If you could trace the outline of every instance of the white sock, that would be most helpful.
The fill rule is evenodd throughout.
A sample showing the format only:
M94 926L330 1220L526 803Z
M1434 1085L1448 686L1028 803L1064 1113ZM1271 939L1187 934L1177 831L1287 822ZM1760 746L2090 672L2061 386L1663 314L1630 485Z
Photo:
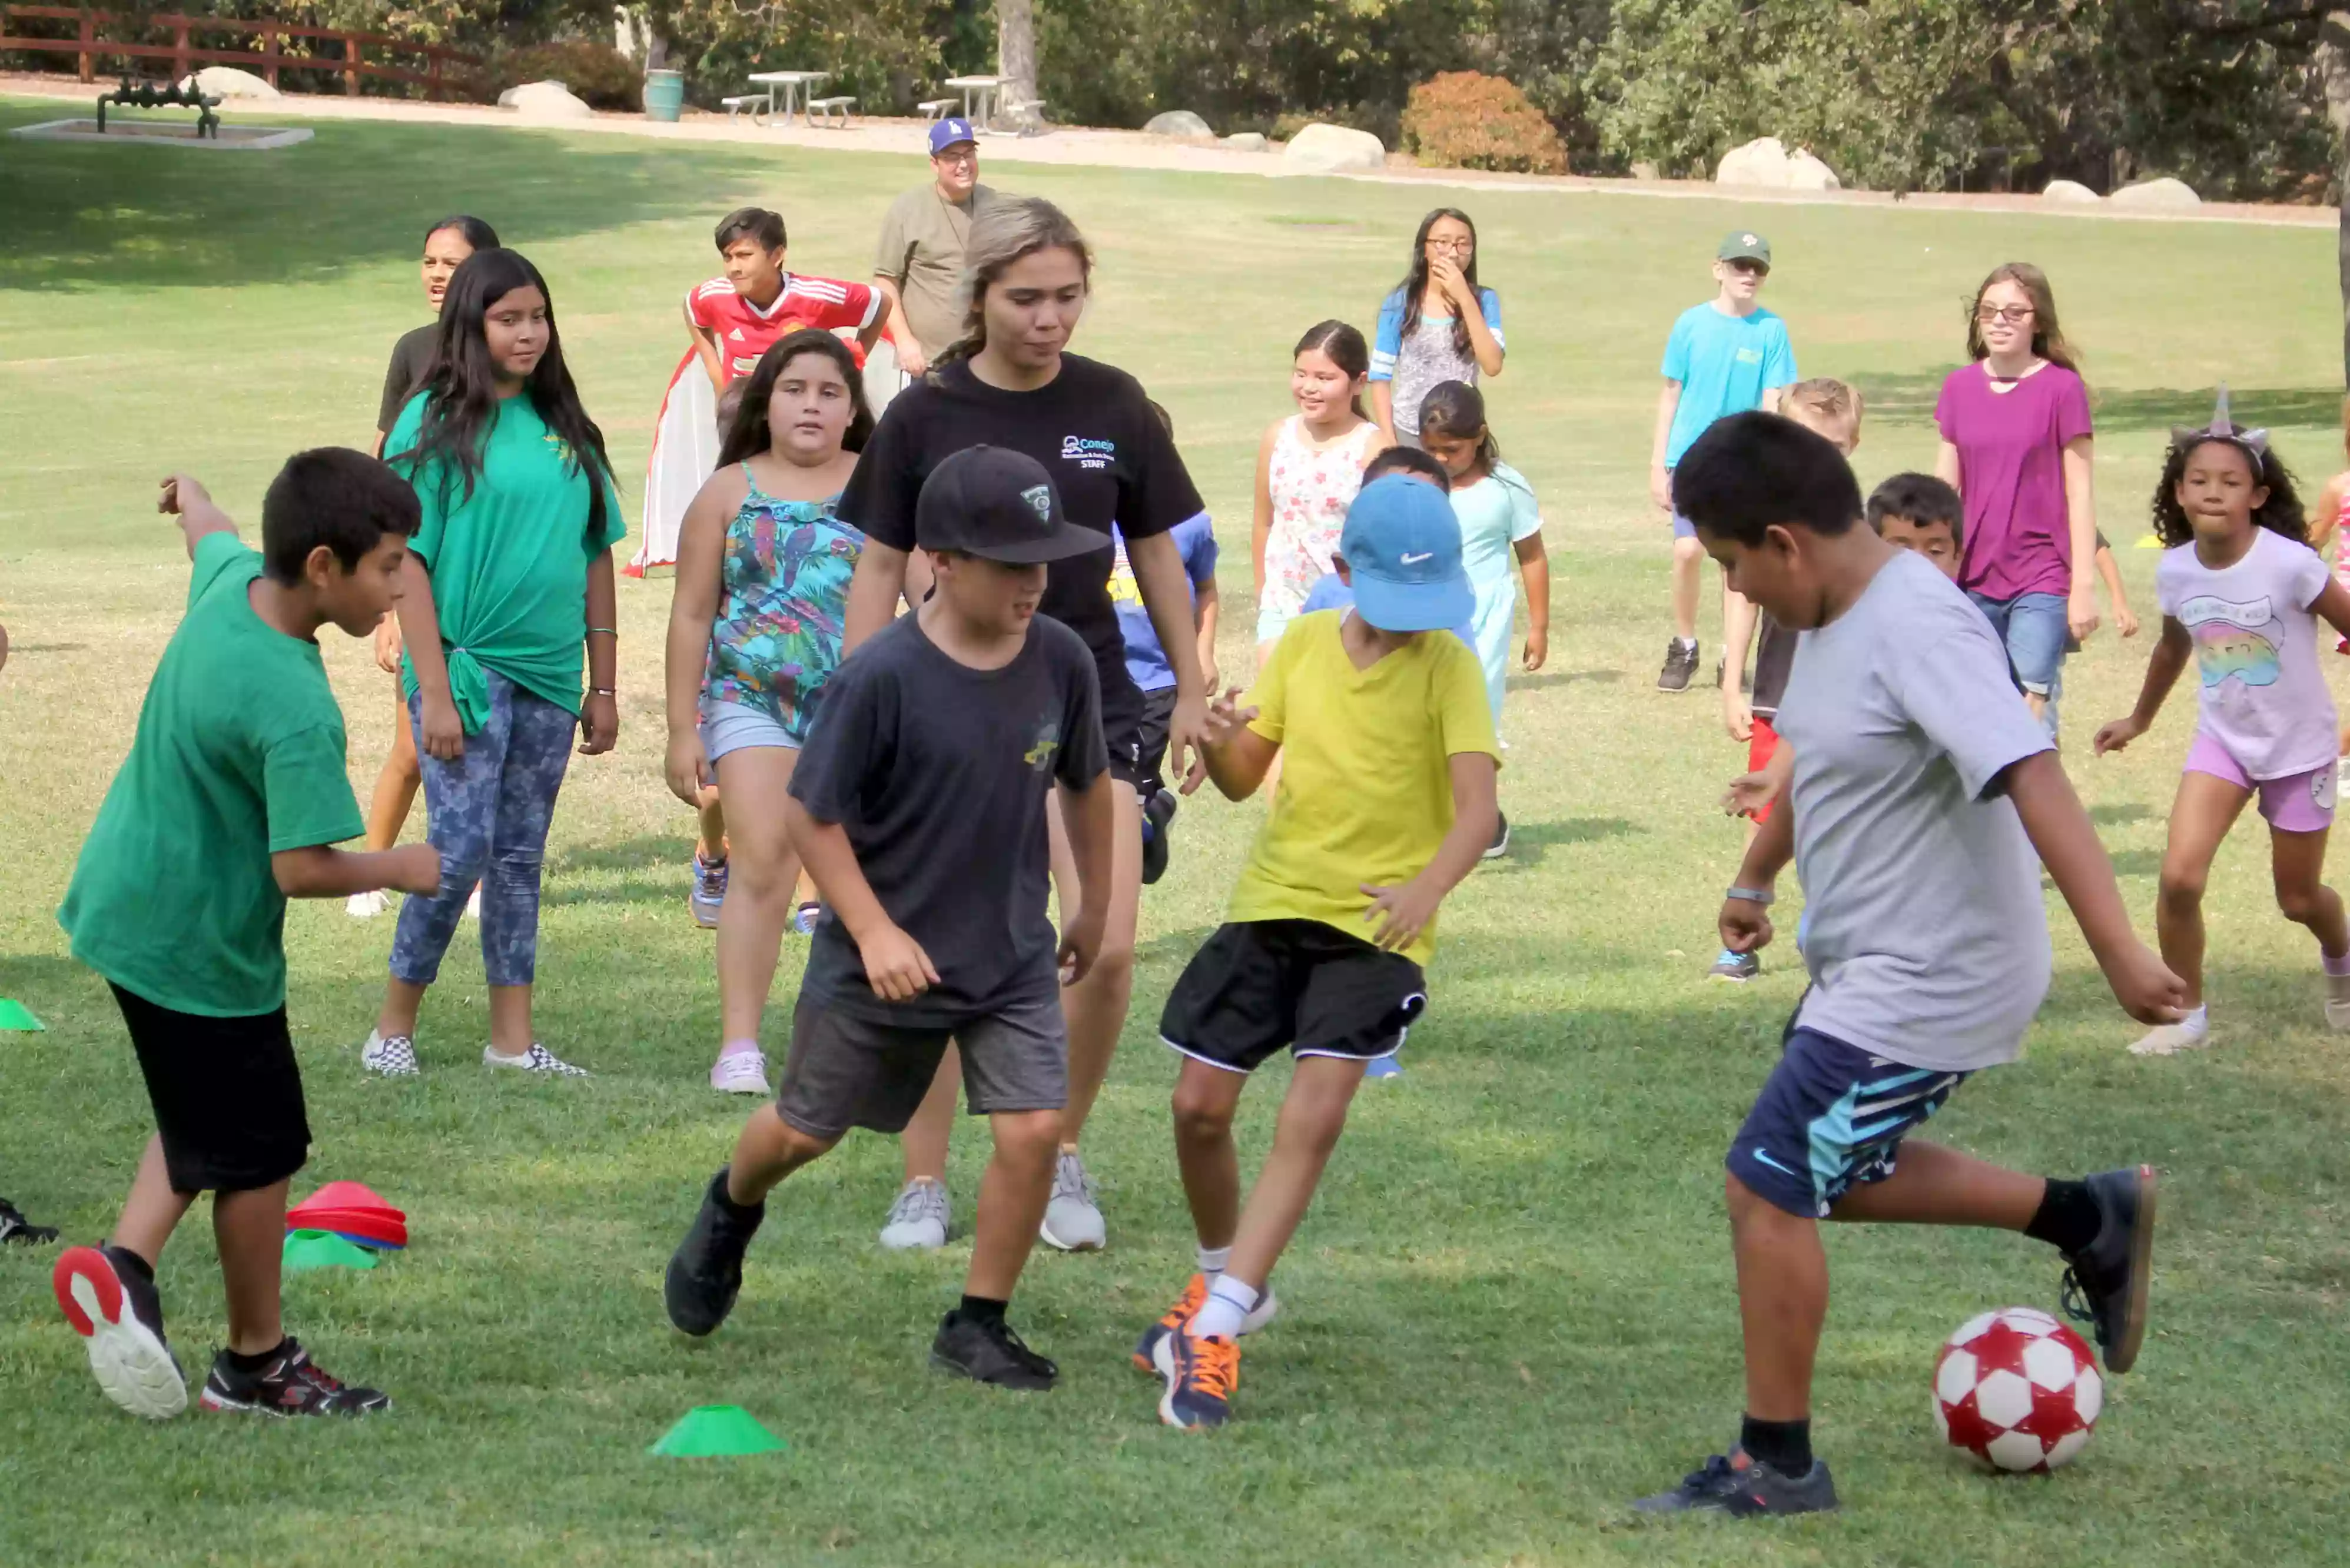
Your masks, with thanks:
M1188 1333L1196 1337L1222 1337L1231 1341L1237 1338L1247 1314L1259 1303L1260 1290L1227 1273L1219 1274L1211 1287L1205 1302L1188 1325Z
M2182 1016L2178 1026L2185 1030L2193 1037L2201 1038L2208 1034L2208 1003L2199 1005Z
M1197 1248L1198 1265L1201 1272L1211 1283L1224 1272L1232 1251L1231 1247L1210 1248L1203 1245Z
M723 1044L721 1054L722 1058L747 1052L757 1053L761 1048L758 1041L754 1038L732 1040Z

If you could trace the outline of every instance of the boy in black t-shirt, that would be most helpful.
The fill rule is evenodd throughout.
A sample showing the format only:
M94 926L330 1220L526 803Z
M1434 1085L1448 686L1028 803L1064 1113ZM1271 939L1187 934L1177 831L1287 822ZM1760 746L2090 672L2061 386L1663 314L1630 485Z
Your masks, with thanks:
M1004 1312L1049 1199L1068 1076L1059 987L1083 977L1101 948L1106 909L1089 897L1056 941L1047 918L1046 793L1061 784L1081 886L1104 887L1114 827L1093 658L1076 632L1037 613L1049 562L1107 548L1106 536L1068 524L1045 469L1019 452L978 446L941 462L920 489L917 542L931 559L937 590L917 611L874 635L840 667L790 784L789 830L824 898L777 1101L754 1114L668 1268L664 1298L671 1322L687 1334L708 1334L725 1320L740 1287L742 1260L774 1187L833 1147L851 1127L900 1132L926 1095L951 1037L960 1044L972 1111L992 1116L995 1153L983 1181L973 1252L961 1304L944 1317L931 1349L932 1365L985 1382L1028 1391L1052 1387L1058 1372L1006 1325Z
M1797 635L1750 604L1728 611L1730 655L1722 666L1721 684L1725 723L1732 738L1749 743L1749 776L1764 774L1780 745L1776 724L1780 700L1792 670ZM1859 394L1847 384L1831 378L1816 378L1791 385L1781 396L1777 411L1833 442L1847 459L1858 444L1863 407ZM1742 983L1760 974L1759 958L1753 952L1737 953L1723 949L1709 971L1713 980ZM1747 618L1759 625L1751 696L1742 696L1748 637L1739 619ZM1745 837L1750 845L1770 815L1772 803L1767 800L1749 816Z

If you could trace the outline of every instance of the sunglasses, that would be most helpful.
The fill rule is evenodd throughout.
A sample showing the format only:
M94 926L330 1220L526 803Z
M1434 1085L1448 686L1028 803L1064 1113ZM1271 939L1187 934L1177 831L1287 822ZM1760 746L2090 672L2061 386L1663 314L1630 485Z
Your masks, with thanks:
M2015 306L1979 306L1975 313L1976 322L1986 325L1995 323L2017 325L2031 321L2036 314L2034 307L2029 305Z

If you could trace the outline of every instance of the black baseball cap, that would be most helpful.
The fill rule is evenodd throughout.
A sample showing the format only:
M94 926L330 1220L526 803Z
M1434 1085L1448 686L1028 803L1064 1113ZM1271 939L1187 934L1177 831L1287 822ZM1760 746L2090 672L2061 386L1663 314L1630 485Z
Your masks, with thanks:
M1049 473L1035 458L1010 449L978 444L950 455L926 478L916 505L917 545L931 551L953 550L993 561L1023 565L1055 561L1111 548L1112 541L1107 534L1068 523Z

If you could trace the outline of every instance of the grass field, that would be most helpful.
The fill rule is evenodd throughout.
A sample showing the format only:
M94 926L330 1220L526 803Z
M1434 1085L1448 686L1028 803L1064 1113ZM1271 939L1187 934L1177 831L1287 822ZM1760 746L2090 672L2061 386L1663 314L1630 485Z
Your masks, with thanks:
M871 1241L898 1179L894 1145L858 1137L775 1202L733 1324L690 1345L663 1322L658 1273L743 1111L705 1087L717 1019L710 941L684 908L690 820L660 782L661 584L623 584L620 748L574 765L551 846L539 998L548 1044L598 1074L583 1085L489 1080L479 957L461 939L420 1031L421 1083L364 1082L355 1057L378 1001L390 929L313 905L288 918L293 1017L318 1139L302 1181L361 1178L410 1210L416 1245L376 1272L290 1280L287 1319L343 1375L388 1387L399 1409L361 1426L133 1422L102 1400L48 1294L47 1252L0 1255L0 1563L564 1563L2187 1564L2340 1561L2341 1456L2350 1449L2350 1064L2320 1026L2314 953L2273 912L2257 836L2224 855L2210 900L2217 1049L2198 1059L2145 1062L2059 906L2056 983L2023 1063L1968 1086L1936 1131L1981 1155L2062 1173L2150 1158L2169 1182L2151 1340L2082 1462L2050 1481L1987 1481L1936 1443L1927 1406L1932 1350L1963 1317L1998 1303L2055 1304L2054 1254L2006 1235L1853 1231L1830 1238L1837 1284L1815 1415L1847 1511L1777 1528L1633 1528L1622 1508L1734 1435L1740 1356L1718 1164L1801 986L1792 950L1749 989L1706 984L1713 914L1741 840L1711 805L1741 762L1708 696L1660 697L1665 546L1643 499L1657 350L1726 226L1763 224L1781 263L1770 288L1808 372L1846 376L1868 396L1863 482L1930 459L1933 392L1961 350L1960 305L1990 265L2025 256L2049 268L2098 395L2100 514L2149 619L2153 553L2133 550L2166 425L2204 412L2218 378L2314 483L2334 464L2338 305L2325 231L1475 192L1484 278L1503 293L1513 357L1492 391L1501 441L1544 501L1557 586L1551 668L1513 683L1503 794L1517 846L1449 903L1433 1009L1394 1085L1371 1085L1280 1282L1284 1320L1249 1348L1237 1424L1204 1440L1162 1430L1125 1350L1191 1267L1164 1109L1174 1064L1152 1041L1159 1000L1217 915L1261 808L1196 800L1178 821L1176 869L1147 898L1134 1019L1087 1143L1113 1231L1108 1253L1035 1262L1014 1317L1066 1375L1052 1397L1025 1401L940 1380L921 1357L968 1253L885 1258ZM186 566L151 498L167 468L192 468L251 529L274 465L297 446L368 441L388 346L421 316L412 258L422 223L453 209L483 213L548 275L583 393L634 478L715 214L754 200L786 213L801 269L862 276L885 202L926 175L920 161L458 129L328 123L293 151L237 157L0 141L0 612L17 645L0 685L0 993L29 1002L50 1032L0 1036L0 1191L81 1240L109 1225L149 1123L139 1075L103 984L68 961L52 913L182 600ZM1133 369L1164 403L1222 529L1228 625L1252 625L1244 543L1253 442L1285 405L1287 346L1324 316L1370 322L1428 194L1377 185L1024 167L989 180L1063 202L1100 247L1099 295L1076 348ZM2188 716L2183 699L2126 758L2071 765L2146 919ZM794 1445L781 1459L695 1465L648 1459L645 1447L691 1405L744 1404ZM221 1334L217 1272L199 1214L161 1271L182 1358L200 1367ZM325 650L350 721L354 781L369 782L391 722L388 681L331 631ZM2067 673L2073 738L2127 706L2146 652L2103 632ZM1268 1070L1245 1115L1247 1153L1261 1152L1284 1073ZM965 1220L984 1143L962 1135L952 1179ZM0 102L0 128L56 112ZM793 951L769 1029L780 1045Z

